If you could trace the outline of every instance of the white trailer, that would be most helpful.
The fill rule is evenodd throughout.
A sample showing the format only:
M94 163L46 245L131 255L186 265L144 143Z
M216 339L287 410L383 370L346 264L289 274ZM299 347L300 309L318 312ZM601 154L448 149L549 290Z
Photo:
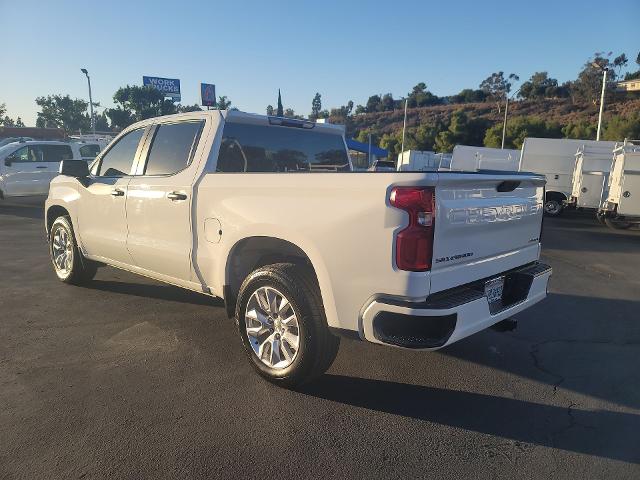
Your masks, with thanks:
M450 169L454 171L500 170L503 171L517 171L519 166L520 154L520 150L503 149L462 145L456 145L453 150Z
M400 171L410 171L414 172L425 171L437 171L440 164L440 156L432 151L426 151L409 150L402 152L398 155L397 170Z
M616 142L611 142L576 139L553 139L528 137L523 141L519 167L520 171L539 173L545 175L547 180L545 202L544 207L545 213L551 216L557 216L561 214L565 203L569 200L572 190L572 180L575 164L575 156L579 148L597 146L614 149Z
M601 212L607 225L613 228L628 228L635 223L640 223L640 140L635 141L625 140L623 144L618 144L613 152L613 161L609 181L607 198L603 204Z
M613 159L613 150L607 145L582 145L576 154L576 158L572 181L572 192L569 204L579 208L599 209L608 194L608 181Z

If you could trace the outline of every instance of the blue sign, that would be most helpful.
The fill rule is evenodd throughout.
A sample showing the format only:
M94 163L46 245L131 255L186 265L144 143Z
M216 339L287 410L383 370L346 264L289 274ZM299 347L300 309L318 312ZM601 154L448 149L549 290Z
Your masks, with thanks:
M181 100L180 89L180 79L170 79L166 78L156 77L143 76L143 85L147 86L148 85L153 87L157 89L164 94L165 97L171 97L175 100Z
M206 106L216 106L216 102L215 85L213 84L209 84L201 83L201 105Z

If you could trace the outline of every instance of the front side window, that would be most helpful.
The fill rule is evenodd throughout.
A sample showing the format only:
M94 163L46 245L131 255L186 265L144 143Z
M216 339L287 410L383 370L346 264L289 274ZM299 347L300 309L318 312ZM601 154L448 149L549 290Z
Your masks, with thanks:
M217 172L308 172L331 171L350 171L349 162L343 139L341 135L300 128L246 124L229 122L224 125L223 136L216 168Z
M92 144L88 145L84 145L79 148L80 156L83 158L95 158L100 151L101 150L99 145L95 144Z
M144 172L144 175L162 175L173 174L185 168L191 161L203 123L202 121L197 121L193 122L183 122L172 124L162 124L157 127L149 153Z
M144 128L140 128L127 134L118 141L113 147L108 150L101 160L97 173L98 176L119 177L129 175L131 170L137 149L145 130Z
M33 162L37 161L33 147L29 147L25 146L17 150L10 155L12 161L17 162Z

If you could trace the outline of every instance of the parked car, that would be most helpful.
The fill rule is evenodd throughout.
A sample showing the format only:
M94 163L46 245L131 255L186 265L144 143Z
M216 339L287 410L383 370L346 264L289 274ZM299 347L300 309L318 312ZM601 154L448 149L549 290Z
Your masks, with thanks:
M578 149L572 180L572 193L570 198L567 203L571 206L578 208L591 209L598 211L607 197L608 191L608 181L613 158L612 149L605 145L600 146L588 145L584 145ZM601 215L597 219L602 220Z
M49 188L49 183L58 173L61 161L71 159L82 159L86 161L93 161L100 148L98 142L78 143L73 142L22 140L24 141L10 143L0 148L0 198L19 197L46 196Z
M503 149L462 145L456 145L453 150L450 166L450 170L466 171L489 170L514 171L518 171L519 167L520 154L520 150Z
M640 224L640 141L632 141L626 140L621 144L617 145L613 152L613 163L609 180L607 197L601 208L601 213L607 226L616 229L626 229L635 224Z
M139 122L125 129L97 158L90 168L82 161L62 161L61 174L53 180L45 206L45 222L54 272L63 283L80 283L92 279L99 264L107 264L197 292L223 298L230 317L234 318L249 360L260 375L277 384L294 386L326 371L337 354L340 334L379 344L422 350L439 349L506 319L545 298L551 269L539 262L544 176L518 173L389 173L352 172L342 129L331 125L230 111L213 110L160 117Z
M379 159L374 161L372 165L369 167L368 171L385 172L391 172L396 171L396 165L394 161L390 160L383 160Z
M519 170L544 174L547 180L544 212L550 216L560 216L566 203L569 199L572 191L572 179L575 163L575 156L579 148L586 146L606 147L613 150L615 142L611 142L571 139L554 139L526 137L523 143L520 158Z
M398 157L397 168L398 171L418 172L421 171L437 171L440 165L441 156L433 151L428 151L406 150L408 151L401 152Z

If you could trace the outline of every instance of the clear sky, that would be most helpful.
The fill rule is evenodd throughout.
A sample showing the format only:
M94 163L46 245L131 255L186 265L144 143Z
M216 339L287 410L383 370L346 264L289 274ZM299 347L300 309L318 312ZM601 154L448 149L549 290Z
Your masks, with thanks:
M109 108L116 88L128 84L141 84L143 75L180 78L184 104L199 103L199 82L215 83L218 94L227 95L240 110L263 113L267 104L276 105L277 89L281 87L284 106L307 116L315 91L322 93L323 109L345 104L349 99L364 104L370 94L392 92L395 98L404 95L417 83L423 80L436 95L454 94L466 87L474 88L493 71L515 72L523 78L543 69L561 81L574 78L582 65L595 51L625 52L633 63L640 48L640 0L597 1L593 0L505 2L398 0L382 2L349 1L256 1L172 0L140 1L0 0L1 63L0 103L5 103L10 117L21 116L27 125L34 125L37 109L34 100L37 96L58 93L88 99L86 80L79 68L86 67L91 75L94 100Z

